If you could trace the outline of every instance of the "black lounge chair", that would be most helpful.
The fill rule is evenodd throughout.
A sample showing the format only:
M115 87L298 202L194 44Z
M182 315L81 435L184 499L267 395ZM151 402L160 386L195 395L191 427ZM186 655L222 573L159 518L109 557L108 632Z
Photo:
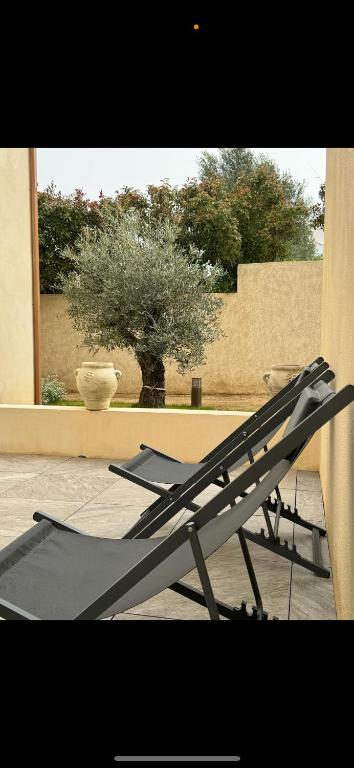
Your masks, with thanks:
M126 537L150 536L155 530L153 522L165 509L171 499L175 500L199 478L200 473L215 466L215 461L222 465L223 471L214 473L210 482L222 488L230 482L229 472L243 465L248 461L252 463L259 452L268 450L267 445L294 409L299 398L305 387L319 380L327 383L335 377L323 358L318 358L303 370L300 375L270 400L198 463L194 464L181 462L149 447L141 445L142 452L122 465L110 464L109 470L157 494L159 498L150 505L126 535ZM297 509L292 510L290 506L284 504L279 487L275 486L275 500L269 496L262 504L268 535L263 531L255 532L244 529L244 534L246 538L313 572L318 576L326 578L330 577L330 570L322 565L320 538L327 536L325 529L301 518ZM281 516L296 523L312 532L313 549L313 560L305 558L290 546L287 541L281 544L278 536L279 524ZM241 447L250 435L253 442L247 450L238 450L236 458L231 452L234 447ZM168 490L156 484L159 483L172 484ZM188 508L196 512L197 505L192 501ZM271 417L282 412L282 418L271 421ZM275 513L274 526L268 512ZM268 424L268 429L264 430L264 424Z
M212 620L218 618L261 620L269 618L259 605L249 614L244 603L240 609L227 605L215 599L208 575L205 560L243 526L286 474L309 440L318 429L354 400L354 387L349 385L336 394L322 382L303 391L282 439L197 511L187 522L165 538L147 538L111 540L87 536L63 522L40 512L33 514L38 524L0 552L0 615L5 619L28 620L34 619L77 620L100 619L128 610L168 588L206 607ZM197 566L203 591L196 590L180 581ZM186 498L170 503L174 513L200 491L196 486L182 494ZM243 445L247 450L253 443L249 437ZM205 483L201 477L197 486Z

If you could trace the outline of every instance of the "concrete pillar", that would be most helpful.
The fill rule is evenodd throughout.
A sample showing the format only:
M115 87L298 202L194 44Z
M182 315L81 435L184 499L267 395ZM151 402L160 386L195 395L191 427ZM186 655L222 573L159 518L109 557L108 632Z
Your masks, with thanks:
M326 186L326 201L322 306L322 354L336 373L335 386L337 390L348 384L354 384L354 148L327 149ZM339 619L354 619L354 404L336 417L333 422L321 430L320 470L333 573L337 612Z
M34 314L34 268L32 256L36 235L33 226L33 165L34 151L27 148L0 148L0 403L19 404L33 404L35 400L35 352L36 346Z

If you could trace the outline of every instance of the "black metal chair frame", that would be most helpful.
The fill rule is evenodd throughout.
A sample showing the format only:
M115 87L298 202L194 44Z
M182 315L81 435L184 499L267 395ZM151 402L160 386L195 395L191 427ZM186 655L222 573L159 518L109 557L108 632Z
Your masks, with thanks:
M221 487L230 482L229 470L235 462L246 454L253 464L255 446L265 439L264 451L268 451L267 440L270 433L279 428L293 410L303 390L320 379L327 383L334 379L334 374L322 358L318 359L304 370L304 375L298 380L290 382L285 388L267 403L206 456L202 461L206 468L215 469L215 461L220 462L218 474L204 475L204 468L199 469L184 483L171 486L168 490L118 465L110 464L109 469L120 476L158 495L157 499L142 513L141 517L127 533L125 538L144 537L152 535L156 529L152 523L168 506L170 501L178 499L181 493L197 481L201 473L205 478L206 486L211 483ZM330 572L322 563L320 539L326 537L326 529L304 519L299 514L298 509L285 504L282 499L278 485L275 489L276 499L269 497L264 501L262 508L267 527L268 536L262 527L261 532L254 532L247 529L239 532L240 541L247 565L248 559L244 537L323 578L329 578ZM282 543L278 534L280 518L289 520L312 532L312 560L304 557L297 550L296 545L291 545L285 538ZM164 458L172 458L142 444L141 450L147 449ZM192 499L186 507L192 511L198 510L198 506ZM253 436L253 443L246 450L245 439ZM268 512L275 513L274 526ZM280 420L271 419L278 414L282 414ZM235 455L231 448L240 448ZM269 428L264 431L265 423ZM249 571L251 582L253 578ZM171 460L180 463L175 459Z

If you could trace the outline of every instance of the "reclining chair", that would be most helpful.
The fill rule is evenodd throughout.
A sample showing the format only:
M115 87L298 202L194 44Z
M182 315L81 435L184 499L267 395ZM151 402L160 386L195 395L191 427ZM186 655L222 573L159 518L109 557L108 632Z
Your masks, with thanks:
M59 620L79 620L102 619L130 609L168 588L206 607L212 620L218 620L221 616L231 619L263 620L269 618L260 607L254 607L250 615L245 604L238 608L219 602L214 596L205 560L243 526L281 481L315 432L354 400L354 387L349 385L336 394L323 382L303 390L283 437L268 451L194 513L186 523L164 538L104 539L86 535L61 521L40 512L33 514L37 524L0 552L0 616L7 619L26 620L42 619ZM170 503L170 516L191 501L206 484L201 477L176 500ZM203 590L196 590L181 581L196 566ZM248 451L253 445L252 436L244 440L243 449ZM204 473L212 477L212 471L204 469ZM155 519L153 524L164 523Z
M203 470L214 467L217 460L222 465L223 471L213 478L211 482L219 487L223 487L230 482L229 472L245 464L249 460L252 464L255 456L262 450L267 451L267 445L293 410L304 388L320 379L327 383L334 378L333 372L328 369L328 364L320 357L304 369L296 379L292 381L208 454L197 464L184 463L142 444L141 453L122 465L110 464L109 469L120 476L153 492L159 496L143 513L141 517L125 536L129 537L148 536L154 531L153 522L164 510L170 499L178 499L179 495L196 481ZM325 578L330 577L330 570L322 565L320 538L326 536L325 529L301 518L297 510L283 503L278 485L275 487L275 500L269 496L262 504L268 535L263 530L255 532L244 529L244 536L253 542ZM286 540L281 544L278 534L279 526L281 516L307 529L312 532L313 559L304 558L294 546L290 546ZM239 451L236 459L230 462L232 448L244 445L245 441L251 434L253 442L250 447ZM270 417L282 411L284 417L271 426ZM197 506L193 500L188 508L196 512ZM158 485L159 482L172 485L168 490ZM275 513L275 521L273 526L269 512ZM268 431L259 431L268 422Z

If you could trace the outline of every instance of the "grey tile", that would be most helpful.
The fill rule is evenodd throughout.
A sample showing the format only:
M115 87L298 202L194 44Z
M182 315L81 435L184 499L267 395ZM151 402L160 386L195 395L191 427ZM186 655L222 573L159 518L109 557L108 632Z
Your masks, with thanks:
M306 520L324 526L324 514L322 496L316 492L308 491L298 490L296 494L296 505L299 515Z
M139 517L139 508L135 509L133 506L126 509L116 505L88 503L79 510L70 516L69 523L86 533L95 536L109 538L120 538L129 530Z
M103 504L116 504L123 507L132 506L140 506L142 512L145 509L155 501L158 495L152 493L137 485L122 478L118 479L118 476L109 473L116 481L112 486L105 489L103 487L101 494L97 497L96 501Z
M296 486L297 476L297 471L294 469L290 469L283 479L281 481L279 485L279 486L282 492L283 489L288 489L295 490Z
M166 620L166 617L152 616L142 615L126 612L128 613L116 614L113 618L113 620L148 620Z
M26 472L18 472L0 471L0 496L5 491L11 488L13 488L30 479L36 476L36 473Z
M141 511L140 507L128 506L127 507L115 505L95 503L88 503L70 517L70 524L81 529L85 532L91 535L100 536L108 538L120 538L139 520ZM183 516L184 512L181 512L163 526L160 530L156 532L155 536L164 536L169 534Z
M94 475L82 475L75 472L72 473L63 471L59 473L47 473L41 474L13 488L8 489L2 493L1 498L33 499L47 501L75 501L88 502L112 484L112 479Z
M187 620L191 619L196 620L208 620L208 613L205 609L173 592L170 590L166 590L146 602L134 607L132 611L148 618L157 616L162 619ZM186 582L190 583L190 579L186 579ZM126 615L131 613L129 610Z
M6 536L0 535L0 550L7 546L16 538L16 534L11 535L13 536Z
M111 462L109 459L97 459L78 457L73 457L63 463L54 466L54 468L50 467L47 471L47 473L54 474L59 474L68 472L71 474L77 474L82 477L93 476L101 476L109 479L113 482L118 480L118 476L109 471L108 467Z
M18 536L35 524L33 517L34 511L40 511L45 512L59 519L65 519L74 511L78 508L78 503L66 502L46 502L36 499L5 499L0 496L0 536Z
M69 457L57 456L47 456L27 454L0 454L0 471L13 472L24 472L39 473L66 462Z
M307 491L321 495L321 488L320 477L318 472L303 471L298 471L297 476L297 489Z
M290 620L336 620L336 614L332 578L327 579L319 577L299 566L293 564L290 610ZM300 553L312 560L312 533L299 526L295 526L295 542ZM324 566L330 568L330 561L327 540L321 536L321 553Z

